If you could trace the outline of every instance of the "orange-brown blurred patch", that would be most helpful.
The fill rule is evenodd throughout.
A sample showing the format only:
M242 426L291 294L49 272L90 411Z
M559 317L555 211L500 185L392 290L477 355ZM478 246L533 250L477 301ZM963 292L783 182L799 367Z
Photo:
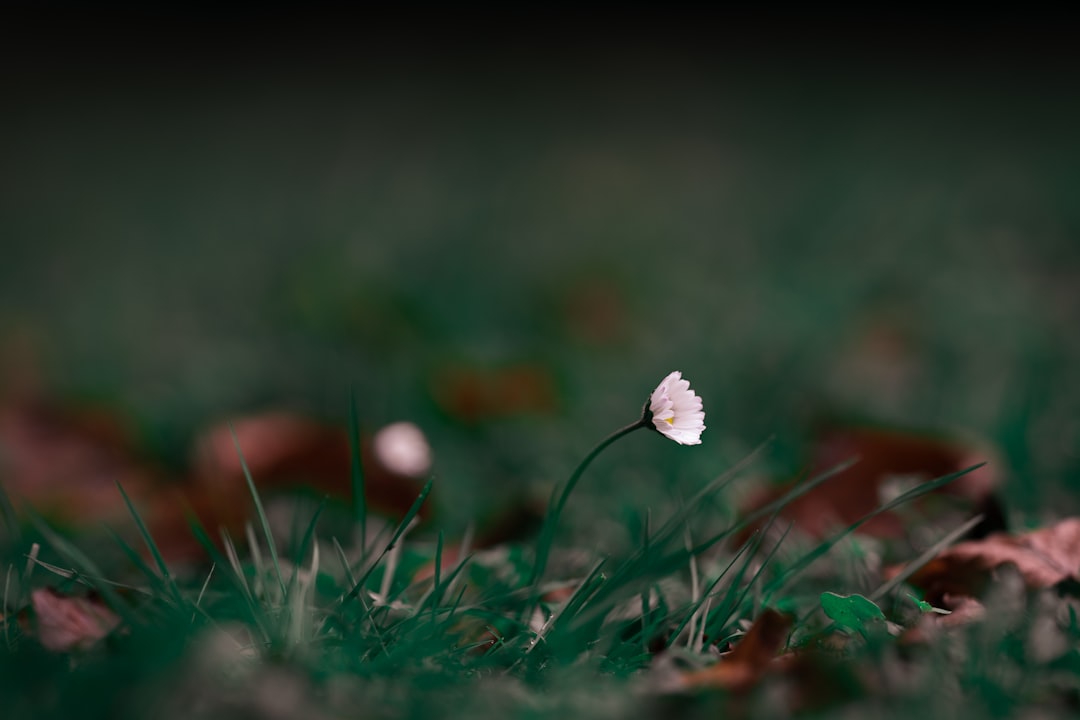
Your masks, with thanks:
M562 304L562 311L566 325L571 335L577 339L598 346L614 344L626 336L627 319L626 300L620 288L605 278L593 275L580 280L567 289Z
M555 413L560 405L556 381L549 369L538 365L520 364L498 369L482 369L462 366L449 368L436 373L431 382L432 395L440 408L451 417L468 424L523 415L545 415Z

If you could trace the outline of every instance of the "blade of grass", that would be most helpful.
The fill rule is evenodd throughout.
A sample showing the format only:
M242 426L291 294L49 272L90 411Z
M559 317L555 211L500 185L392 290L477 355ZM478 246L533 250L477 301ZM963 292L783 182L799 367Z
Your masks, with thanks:
M227 531L222 529L221 535L225 550L227 560L233 571L234 575L238 580L245 594L251 601L254 606L256 596L248 582L238 555L235 545Z
M22 538L21 528L13 505L2 483L0 483L0 512L3 515L4 523L15 542L21 544Z
M363 613L361 620L368 619L379 642L385 654L390 654L381 630L377 623L371 617L371 609L367 604L361 594L357 598L360 602ZM345 578L351 587L355 587L357 583L350 568L350 564L344 550L335 536L332 540L345 573ZM327 626L325 622L320 632L324 632ZM344 599L344 595L338 601L339 605Z
M706 621L710 612L712 598L708 597L703 608L703 620L696 638L694 638L690 649L695 653L701 653L703 649L706 636L707 625Z
M437 595L440 601L446 593L448 589L452 587L462 572L467 566L472 557L471 555L464 558L450 573L445 579L443 583L437 588ZM460 592L459 597L460 600Z
M135 522L138 530L143 540L151 554L157 566L165 585L173 597L178 603L182 601L179 590L170 574L168 567L160 550L124 488L117 479L116 485L128 510Z
M699 554L721 541L768 515L776 515L790 503L806 494L825 482L848 469L856 463L858 459L852 459L838 464L812 478L804 483L800 483L780 498L751 513L720 533L694 548L693 553Z
M552 490L540 531L536 547L533 569L529 584L534 587L538 586L546 569L551 550L554 543L559 517L557 506L560 488L557 484ZM531 614L531 608L525 608L526 614Z
M466 583L458 593L454 600L449 607L446 618L442 626L444 628L449 627L459 607L464 594L468 586Z
M269 548L277 579L280 586L282 597L286 597L286 588L281 570L276 548L267 515L240 446L238 437L231 421L228 425L250 493L254 501L257 513Z
M152 598L154 593L146 588L109 580L100 576L96 576L81 572L75 568L66 568L35 558L33 561L36 566L74 583L93 589L99 584L105 584L111 587Z
M265 621L264 613L258 604L248 584L241 565L232 539L223 528L221 532L222 540L225 547L225 555L221 554L210 539L205 530L195 517L189 515L188 522L196 538L210 554L216 565L230 568L232 572L228 576L244 600L251 621L261 634L264 642L268 645L272 642L272 637Z
M652 535L649 546L641 548L639 554L644 557L654 548L662 548L683 528L690 517L700 509L705 499L721 491L731 483L760 456L771 442L772 437L757 446L757 447L728 470L721 474L692 496L688 503L680 504L679 509ZM728 529L727 534L735 531Z
M529 654L548 634L564 614L572 617L587 602L588 598L595 590L594 581L599 575L600 570L606 562L607 558L601 558L592 568L574 592L561 607L554 611L530 642L525 653Z
M389 552L386 557L386 562L380 587L379 594L384 602L389 605L392 601L391 594L393 583L397 568L403 548L403 540L407 532L412 529L414 523L410 523L399 536L399 540Z
M794 577L800 573L839 542L871 519L946 485L966 474L985 465L985 463L979 463L963 470L940 477L922 484L904 493L867 514L839 532L828 538L798 560L783 574L767 586L765 590L767 597L781 589Z
M162 577L149 567L136 550L111 528L106 525L106 530L128 558L142 574L146 576L152 586L158 593L170 596L171 599L179 603L181 599L178 595L174 594L172 590Z
M211 567L196 599L194 605L195 612L192 613L191 623L193 624L197 613L201 608L201 603L210 583L212 577L217 566L216 563L212 563Z
M356 585L356 580L352 572L349 560L344 550L336 536L331 538L344 572L345 578L350 588Z
M375 562L371 563L362 576L340 602L344 602L356 598L360 593L369 576L389 551L394 548L399 538L408 528L416 516L431 490L435 478L431 478L426 483L419 495L403 518L389 542L384 548Z
M664 575L669 574L669 568L681 565L739 529L739 522L692 549L683 548L665 555L663 550L680 529L684 528L689 519L701 506L710 493L718 492L736 478L767 445L767 440L745 458L693 496L690 502L681 506L650 539L649 545L640 548L616 568L611 577L598 594L597 600L607 599L623 588L633 585L648 584L653 574ZM820 475L789 493L782 500L788 502L829 478L840 470L835 468ZM763 510L776 514L782 506L772 503Z
M641 583L642 579L669 574L669 568L678 566L688 561L691 556L698 554L703 545L688 551L685 547L664 556L660 547L652 558L640 551L618 567L613 574L612 578L598 594L597 600L606 600L613 597L616 591L625 587ZM595 603L591 613L594 617L604 607L611 606L614 600L610 600L607 604ZM759 532L754 539L754 553L764 534ZM780 508L773 508L773 515L769 522L771 526ZM752 553L745 560L743 573L753 557ZM672 635L670 642L674 642L677 635ZM711 546L712 542L706 542L703 547Z
M3 604L2 608L4 628L5 643L10 650L11 644L9 628L10 624L11 610L9 606L9 594L12 570L14 566L9 563L6 574L3 597Z
M659 555L684 526L689 517L701 507L702 500L711 494L718 492L735 480L763 451L771 441L771 437L729 469L718 476L692 497L689 503L681 506L650 538L648 545L637 549L630 558L617 567L600 592L601 597L609 596L630 583L638 583L647 588L649 581L647 577L652 570L661 570L667 575L668 569L686 562L689 556L685 549L653 562L646 562L650 557ZM523 618L527 621L538 602L539 594L538 579L535 575L531 581L530 602L525 606Z
M689 562L689 566L691 578L691 601L695 604L702 598L700 584L697 559L695 555L690 555ZM689 627L690 645L695 637L697 620L696 615L691 617ZM690 551L693 546L692 536L689 526L687 526L685 532L686 533L685 542L686 549ZM647 607L644 594L642 599L643 615L644 618Z
M458 553L459 560L458 565L461 568L472 559L471 548L474 532L474 525L471 521L467 526L460 545ZM458 575L456 571L454 577L448 580L443 593L448 593L452 591Z
M314 532L318 521L326 505L327 498L324 496L308 524L302 539L294 554L294 565L289 584L291 586L296 582L301 564L310 546L314 536Z
M440 586L442 557L444 541L444 534L441 529L438 535L434 567L433 583L431 595L432 605L432 614L431 612L432 624L435 620L437 606L439 601L438 592Z
M974 517L948 533L915 559L910 562L895 576L886 582L867 598L875 602L886 596L890 592L906 580L928 562L936 557L946 548L964 536L985 517L981 514Z
M36 563L40 550L40 545L36 542L31 544L31 548L27 554L27 562L20 582L18 603L19 607L23 605L27 598L29 591L31 575Z
M308 582L302 580L294 584L290 583L290 594L287 599L289 613L288 642L290 648L296 648L302 644L304 636L304 629L309 617L307 610L307 602L310 588L314 583L319 569L319 547L317 543L312 547L312 559Z
M670 636L668 645L672 644L689 624L704 602L705 598L709 597L715 588L739 558L757 539L760 533L756 533L753 537L741 546L718 576L705 588L700 597L688 606L685 617ZM753 544L754 552L756 552L757 545Z
M100 578L104 577L94 562L79 549L52 530L45 521L32 510L27 510L31 522L37 530L59 554L74 564L76 568L81 568L85 577L92 578ZM110 583L97 581L93 585L94 589L98 591L109 606L115 612L130 626L138 625L138 618L132 609L119 595Z
M266 586L266 567L261 552L261 548L255 533L253 525L249 522L245 522L245 537L248 544L250 556L255 569L254 577L252 584L253 594L258 597L269 597ZM238 552L237 554L234 547L234 552L237 556L237 563L239 564ZM281 595L282 602L285 595Z
M782 545L793 525L789 524L744 588L737 599L731 602L732 591L737 590L737 585L733 584L726 596L723 604L716 609L722 608L726 611L722 614L724 618L715 634L719 633L728 623L733 615L741 607L750 591L755 585L765 569ZM714 627L718 624L711 618L707 618L705 625ZM721 613L717 612L715 617L719 617ZM710 632L710 637L715 633Z
M350 472L354 516L360 528L361 557L366 557L367 506L366 495L366 486L362 463L359 423L355 390L351 388L350 393L349 420L349 436L351 463Z

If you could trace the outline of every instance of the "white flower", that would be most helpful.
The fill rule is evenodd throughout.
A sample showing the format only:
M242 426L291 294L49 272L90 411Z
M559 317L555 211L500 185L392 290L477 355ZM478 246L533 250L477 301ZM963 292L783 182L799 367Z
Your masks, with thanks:
M423 432L415 424L408 422L397 422L384 427L376 433L373 441L376 458L388 469L399 474L414 477L421 477L427 473L432 464L431 449Z
M651 394L649 407L652 421L657 431L680 444L689 445L701 444L700 435L705 428L702 401L690 388L689 382L682 377L681 371L674 371L667 376Z

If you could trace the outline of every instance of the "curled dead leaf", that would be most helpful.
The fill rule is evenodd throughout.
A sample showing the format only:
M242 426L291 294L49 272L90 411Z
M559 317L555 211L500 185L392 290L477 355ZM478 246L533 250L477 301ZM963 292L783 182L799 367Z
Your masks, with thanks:
M68 596L50 588L43 588L31 592L31 604L36 621L35 626L38 640L47 649L58 652L87 649L113 631L119 624L120 618L98 598Z
M1080 582L1080 518L1066 518L1051 526L1018 535L995 533L981 540L962 542L947 549L913 575L908 582L924 590L931 602L948 594L976 596L982 592L995 569L1007 563L1015 564L1028 588L1047 588L1066 581Z

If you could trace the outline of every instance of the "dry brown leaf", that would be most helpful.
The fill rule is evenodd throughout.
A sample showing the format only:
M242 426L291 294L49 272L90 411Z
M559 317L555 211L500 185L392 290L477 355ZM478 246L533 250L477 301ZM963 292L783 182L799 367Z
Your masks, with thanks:
M903 431L868 427L833 427L821 432L814 444L808 464L810 478L852 460L857 460L854 464L789 504L781 511L780 518L794 522L803 532L822 539L837 528L849 525L880 506L888 493L885 484L894 479L906 479L912 482L930 480L971 466L989 459L989 451L940 437ZM987 499L999 482L992 463L961 477L943 488L943 492L966 498L973 506ZM901 537L905 529L899 517L892 513L883 513L862 526L859 532L880 537ZM752 497L744 507L744 512L749 513L781 497L795 486L793 482L763 490Z
M1067 518L1051 526L1019 535L996 533L981 540L958 543L947 549L913 575L908 582L925 590L931 602L947 594L962 595L977 595L981 593L995 568L1008 563L1014 563L1029 588L1047 588L1066 580L1080 581L1080 518Z
M101 601L95 598L68 596L50 588L34 590L31 594L31 603L36 621L36 632L39 642L47 649L58 652L87 649L113 631L119 624L120 618Z
M684 686L692 688L720 688L736 692L743 692L753 687L768 669L782 646L793 623L793 617L768 608L761 613L733 650L717 663L705 669L685 674L682 679Z

